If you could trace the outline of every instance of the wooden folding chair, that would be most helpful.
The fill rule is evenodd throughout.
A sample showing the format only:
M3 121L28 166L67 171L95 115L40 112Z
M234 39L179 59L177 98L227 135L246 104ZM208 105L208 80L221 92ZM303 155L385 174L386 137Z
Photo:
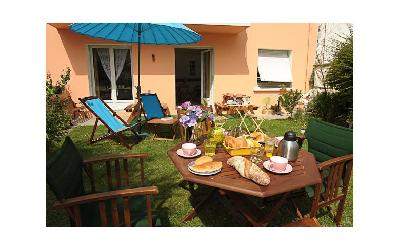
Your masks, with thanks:
M132 154L101 156L97 156L89 160L83 160L72 141L68 136L64 142L60 150L52 158L47 161L46 170L46 180L51 190L56 196L57 200L54 204L54 208L60 209L64 209L69 217L71 225L76 227L123 226L161 226L161 221L152 206L151 196L159 194L158 186L145 186L144 181L144 162L148 154ZM140 187L131 187L132 183L132 176L135 169L140 173ZM107 184L108 190L103 192L96 191L96 182L103 177L105 179L102 183ZM89 189L85 187L85 183L83 177L85 173L89 180ZM100 171L103 167L105 175L94 175L96 170ZM139 164L139 168L135 167Z
M351 129L335 125L315 118L311 118L305 133L308 144L308 151L312 153L317 161L323 183L318 187L314 191L314 187L306 187L305 192L309 198L316 196L318 197L318 203L313 205L310 216L315 218L318 208L327 207L330 211L330 205L334 203L339 202L336 214L334 218L336 225L340 225L343 213L353 166L353 130Z
M121 144L128 148L128 149L132 149L132 146L128 144L122 135L122 133L129 130L138 138L140 138L135 129L136 124L130 125L126 122L114 111L100 98L95 96L89 96L91 97L79 98L82 103L96 118L95 122L89 142L92 144L101 140L112 138L118 138ZM107 127L108 131L107 133L97 138L94 138L95 133L99 120Z

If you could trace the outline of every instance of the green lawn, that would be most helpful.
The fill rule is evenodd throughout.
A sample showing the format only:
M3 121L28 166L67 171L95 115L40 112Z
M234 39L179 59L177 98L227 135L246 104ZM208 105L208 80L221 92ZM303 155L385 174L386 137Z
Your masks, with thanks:
M146 184L158 186L160 194L154 197L153 202L160 216L164 226L248 226L247 222L243 220L240 216L228 206L226 201L220 199L215 197L203 208L198 217L187 223L181 223L180 219L185 216L195 203L197 197L193 198L190 193L181 184L182 179L167 155L167 150L173 147L180 142L180 139L173 141L152 141L147 138L135 145L131 151L111 140L102 141L91 145L88 141L92 130L92 126L80 126L72 129L69 134L84 158L106 154L137 153L147 153L151 156L145 161L145 172ZM264 131L271 136L283 135L285 131L292 130L299 133L301 128L305 127L304 120L271 120L263 124ZM69 221L63 210L52 210L52 205L56 199L47 186L46 222L47 226L69 226ZM287 207L283 207L272 222L270 226L280 226L286 223L296 220L293 208L289 204ZM342 226L353 226L352 183L352 179L342 221ZM325 210L320 210L318 214L318 220L324 226L335 226L332 220L332 216ZM297 202L303 214L309 213L310 207L310 201L305 199ZM101 168L95 169L96 177L104 178L105 173ZM196 193L200 194L208 192L209 188L201 186ZM239 122L234 119L226 123L224 127L228 127ZM105 182L99 182L98 187L102 189L105 188ZM105 127L101 126L97 128L99 132L105 132ZM252 198L257 203L262 203L258 198ZM265 205L265 210L268 210L269 205ZM307 144L304 144L303 148L307 149ZM335 212L336 207L333 207L333 212Z

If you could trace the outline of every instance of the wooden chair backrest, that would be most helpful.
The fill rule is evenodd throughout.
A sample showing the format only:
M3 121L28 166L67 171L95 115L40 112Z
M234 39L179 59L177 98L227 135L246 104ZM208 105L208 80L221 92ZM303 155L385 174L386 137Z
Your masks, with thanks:
M325 184L325 191L323 192L321 197L322 199L321 203L328 203L339 199L347 194L350 179L352 174L353 162L353 154L347 155L330 160L320 163L318 166L323 176L328 175L327 177L323 177ZM340 190L340 186L341 188L341 193Z

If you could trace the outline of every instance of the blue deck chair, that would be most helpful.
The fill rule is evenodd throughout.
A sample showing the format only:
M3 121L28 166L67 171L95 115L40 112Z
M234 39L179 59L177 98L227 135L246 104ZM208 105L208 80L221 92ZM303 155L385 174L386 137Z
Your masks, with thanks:
M144 115L146 119L146 123L149 125L149 129L154 133L153 139L164 140L173 140L175 139L178 122L178 118L168 118L165 114L159 99L156 94L141 94L140 99L142 104ZM173 133L173 137L171 138L159 137L159 125L166 125L170 128Z
M91 97L79 98L82 103L96 118L96 119L90 139L91 144L101 140L115 137L119 139L120 143L129 149L133 147L128 144L122 136L122 132L129 130L138 138L140 137L135 130L135 124L130 125L126 122L114 111L100 98L95 96L89 96ZM94 136L97 126L99 119L107 128L109 132L95 139Z

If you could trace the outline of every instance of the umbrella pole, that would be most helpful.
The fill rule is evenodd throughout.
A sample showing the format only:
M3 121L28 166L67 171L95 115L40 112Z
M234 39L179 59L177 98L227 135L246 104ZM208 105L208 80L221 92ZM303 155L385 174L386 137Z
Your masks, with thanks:
M138 65L138 77L137 96L137 102L141 102L140 101L141 88L140 79L140 74L141 70L140 64L141 42L141 24L139 24L138 27ZM143 106L139 103L139 109L138 107L139 113L138 111L139 116L138 120L139 126L138 130L140 134L142 129L141 118L141 106Z

